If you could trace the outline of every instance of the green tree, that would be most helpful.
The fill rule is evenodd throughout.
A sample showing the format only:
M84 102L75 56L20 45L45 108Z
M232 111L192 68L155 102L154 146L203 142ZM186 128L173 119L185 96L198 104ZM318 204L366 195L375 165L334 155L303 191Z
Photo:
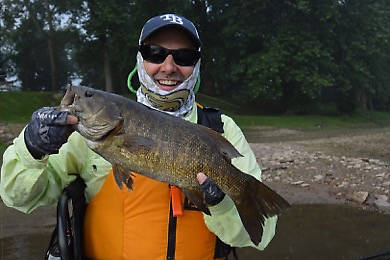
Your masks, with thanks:
M257 1L244 2L230 1L211 1L208 13L212 24L219 33L212 35L214 46L210 46L212 50L212 60L215 67L213 73L219 77L215 80L225 85L217 89L243 99L259 103L275 103L280 111L285 111L291 109L295 106L318 98L322 88L326 88L332 85L333 79L329 71L332 66L332 58L323 38L325 33L329 31L325 24L329 15L329 8L325 8L318 3L313 4L310 0L288 1ZM326 30L320 32L319 28Z
M389 71L389 41L390 11L387 1L372 1L368 0L356 1L350 1L346 0L340 2L339 9L338 18L336 22L336 32L334 36L334 57L338 65L338 71L335 75L336 79L336 83L335 87L337 91L340 110L350 112L359 107L363 109L374 109L374 99L383 104L388 103L390 91L388 87L390 78Z
M20 0L16 1L6 0L3 2L4 8L1 15L5 24L7 35L13 49L12 59L15 63L15 67L23 84L23 88L30 89L38 88L43 89L57 91L60 85L64 84L67 80L69 72L66 63L70 61L66 60L67 54L65 49L67 37L63 37L64 34L68 34L67 28L63 25L64 15L64 9L62 8L61 1L46 1Z

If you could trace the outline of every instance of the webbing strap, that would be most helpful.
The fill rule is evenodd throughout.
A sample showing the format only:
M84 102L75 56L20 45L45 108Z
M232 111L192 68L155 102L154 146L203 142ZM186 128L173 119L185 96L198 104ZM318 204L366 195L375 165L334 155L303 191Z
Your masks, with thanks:
M72 259L76 260L83 259L83 224L86 205L84 193L85 184L78 174L76 180L72 182L69 186L65 188L59 200L57 207L57 221L58 243L61 259L65 260ZM72 203L72 217L70 217L68 205L70 200Z

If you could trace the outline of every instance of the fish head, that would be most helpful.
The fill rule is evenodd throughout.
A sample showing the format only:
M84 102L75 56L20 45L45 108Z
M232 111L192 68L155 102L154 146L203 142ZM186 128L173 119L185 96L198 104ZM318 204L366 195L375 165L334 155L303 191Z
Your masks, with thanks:
M95 142L99 142L103 141L107 138L114 135L122 129L124 121L119 103L115 101L116 95L101 91L96 89L80 86L68 86L60 105L60 110L67 111L78 118L78 123L75 127L78 132L89 141Z

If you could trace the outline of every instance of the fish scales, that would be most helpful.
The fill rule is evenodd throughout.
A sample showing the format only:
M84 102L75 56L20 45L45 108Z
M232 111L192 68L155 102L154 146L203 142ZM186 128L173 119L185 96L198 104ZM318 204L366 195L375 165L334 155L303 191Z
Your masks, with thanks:
M281 196L253 177L240 171L231 164L231 159L242 155L225 139L218 133L210 129L149 108L141 104L118 95L85 87L71 86L67 91L61 103L61 110L67 110L79 118L76 129L85 139L89 147L110 162L113 166L115 179L120 189L124 183L128 188L132 189L132 171L179 187L196 206L207 214L210 214L196 178L197 173L203 172L225 192L234 201L244 226L253 242L257 245L261 240L261 231L266 217L277 215L290 205Z
M159 115L155 118L150 118L150 124L148 125L148 129L134 127L135 124L131 121L139 121L139 118L146 118L151 116L144 113L137 113L132 115L128 121L125 120L126 133L133 133L147 137L149 135L156 143L156 152L152 153L148 153L149 157L145 158L142 156L138 158L143 167L144 161L152 161L151 165L163 166L166 175L170 175L173 171L180 174L180 179L185 179L190 185L197 186L198 184L195 177L197 172L204 171L211 172L210 178L212 178L213 169L210 164L210 160L207 147L200 139L198 135L194 134L191 128L186 125L180 131L179 136L177 133L173 134L172 131L178 127L174 122L166 119L158 114L154 113L153 116ZM157 129L156 133L152 135L148 133L149 129ZM194 158L196 158L203 163L195 163ZM218 153L212 151L213 157ZM189 175L188 172L193 172L193 176ZM150 171L157 171L157 169L155 168ZM131 111L130 109L125 111Z

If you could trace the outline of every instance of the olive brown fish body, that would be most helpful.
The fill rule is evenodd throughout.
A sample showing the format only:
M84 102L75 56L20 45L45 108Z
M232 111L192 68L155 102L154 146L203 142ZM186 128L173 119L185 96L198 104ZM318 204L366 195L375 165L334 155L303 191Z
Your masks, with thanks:
M84 87L70 86L61 103L61 109L69 110L71 114L75 115L80 119L76 129L85 139L90 148L99 154L113 165L115 179L121 188L123 182L129 189L133 189L131 172L135 172L179 187L194 204L205 213L209 213L196 177L197 173L203 172L227 194L234 201L244 226L254 243L258 244L261 240L261 232L265 217L275 216L290 205L285 200L261 182L249 175L241 172L231 164L231 159L242 155L224 138L218 133L208 128L152 109L121 96L106 92Z

